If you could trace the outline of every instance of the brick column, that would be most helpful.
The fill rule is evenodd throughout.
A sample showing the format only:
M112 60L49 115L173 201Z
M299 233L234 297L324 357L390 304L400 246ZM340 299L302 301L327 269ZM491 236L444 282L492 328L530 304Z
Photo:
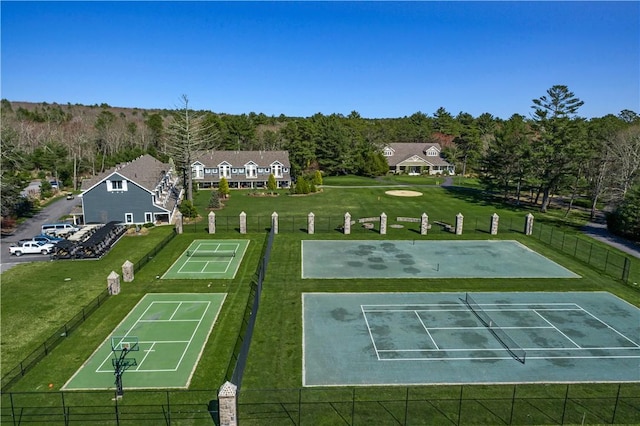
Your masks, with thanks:
M490 235L497 235L498 233L499 217L500 216L495 213L491 216Z
M237 426L237 386L228 381L223 384L218 393L219 415L220 426Z
M126 282L132 282L134 279L134 264L128 260L122 265L122 271L123 281Z
M114 271L113 271L108 275L107 280L107 284L108 290L110 295L115 295L119 294L120 290L120 276Z
M314 234L315 226L315 216L313 212L310 212L308 215L308 229L307 227L308 234Z
M421 217L421 221L420 230L421 235L427 235L428 231L428 215L425 213L423 213Z
M351 230L351 217L350 213L346 212L344 216L344 231L343 231L345 235L349 235Z
M242 211L239 216L240 228L240 233L242 234L246 234L247 230L246 219L246 213L243 211Z
M459 212L456 216L455 227L455 234L458 235L462 235L463 231L463 222L464 218L462 214L460 213Z
M216 230L215 214L213 211L209 213L208 218L208 233L211 234L215 234Z

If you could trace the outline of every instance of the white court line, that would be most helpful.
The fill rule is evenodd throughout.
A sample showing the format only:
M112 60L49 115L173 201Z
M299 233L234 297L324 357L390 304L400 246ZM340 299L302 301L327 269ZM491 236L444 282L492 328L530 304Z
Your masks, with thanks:
M145 323L164 322L196 322L199 320L195 319L171 319L165 320L156 319L152 320L141 320L137 322Z
M417 311L414 311L415 314L418 319L427 333L432 342L437 350L439 350L439 348L437 344L429 331L429 330L422 320Z
M584 310L585 313L598 321L605 326L633 344L637 347L640 347L640 345L632 340L622 333L618 331L614 328L608 324L586 310Z
M180 308L183 302L179 302L178 305L172 314L169 319L169 321L171 321L177 312Z
M551 325L554 329L568 340L578 348L581 348L581 346L579 345L556 327L549 321L547 319L534 309L533 312L535 313L546 322Z
M188 341L179 360L178 361L177 365L174 370L175 372L179 368L182 361L183 360L186 353L191 344L196 333L200 327L202 321L211 305L211 302L207 302L207 305L203 313L198 321L198 323Z
M379 352L375 343L375 340L372 334L367 318L366 313L363 311L362 311L367 328L368 332L374 348L376 355L377 359L380 360Z
M155 352L155 350L153 349L156 343L154 342L149 348L144 350L146 353L143 358L137 366L135 370L136 371L140 369L140 367L144 362L151 352Z

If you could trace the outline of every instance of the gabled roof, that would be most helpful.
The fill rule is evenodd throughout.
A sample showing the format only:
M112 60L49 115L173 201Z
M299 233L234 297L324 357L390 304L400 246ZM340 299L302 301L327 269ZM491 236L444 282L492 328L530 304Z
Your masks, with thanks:
M102 173L90 179L83 180L82 185L82 191L90 190L92 187L106 179L113 174L116 173L131 181L141 187L151 192L153 192L166 173L169 169L169 165L161 162L150 155L145 154L130 162L121 164Z
M389 166L393 167L415 156L419 157L426 162L432 165L445 166L450 164L439 156L426 156L425 152L431 148L435 148L439 153L441 150L440 145L436 143L391 143L386 145L394 151L392 156L384 157L387 159Z
M194 154L192 164L198 161L202 163L207 167L216 167L225 161L235 167L242 167L246 164L252 161L260 167L267 167L274 163L279 162L285 167L290 167L288 151L205 151Z

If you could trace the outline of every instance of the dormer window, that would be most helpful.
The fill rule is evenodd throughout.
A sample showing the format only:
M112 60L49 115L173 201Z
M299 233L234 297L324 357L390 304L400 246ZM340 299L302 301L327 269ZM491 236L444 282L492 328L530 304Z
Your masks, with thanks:
M438 151L436 149L432 148L431 148L427 150L426 153L427 156L438 156Z
M393 150L390 148L385 148L383 152L383 154L385 157L389 157L393 156Z

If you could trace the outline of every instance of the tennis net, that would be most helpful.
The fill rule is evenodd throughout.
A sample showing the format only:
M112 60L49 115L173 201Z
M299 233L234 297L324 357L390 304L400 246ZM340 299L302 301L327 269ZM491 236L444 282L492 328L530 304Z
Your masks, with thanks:
M236 253L236 250L187 250L187 256L190 257L235 257Z
M526 355L526 351L517 344L480 306L468 293L465 293L465 297L464 302L469 308L483 324L502 345L515 359L523 364L525 363Z

